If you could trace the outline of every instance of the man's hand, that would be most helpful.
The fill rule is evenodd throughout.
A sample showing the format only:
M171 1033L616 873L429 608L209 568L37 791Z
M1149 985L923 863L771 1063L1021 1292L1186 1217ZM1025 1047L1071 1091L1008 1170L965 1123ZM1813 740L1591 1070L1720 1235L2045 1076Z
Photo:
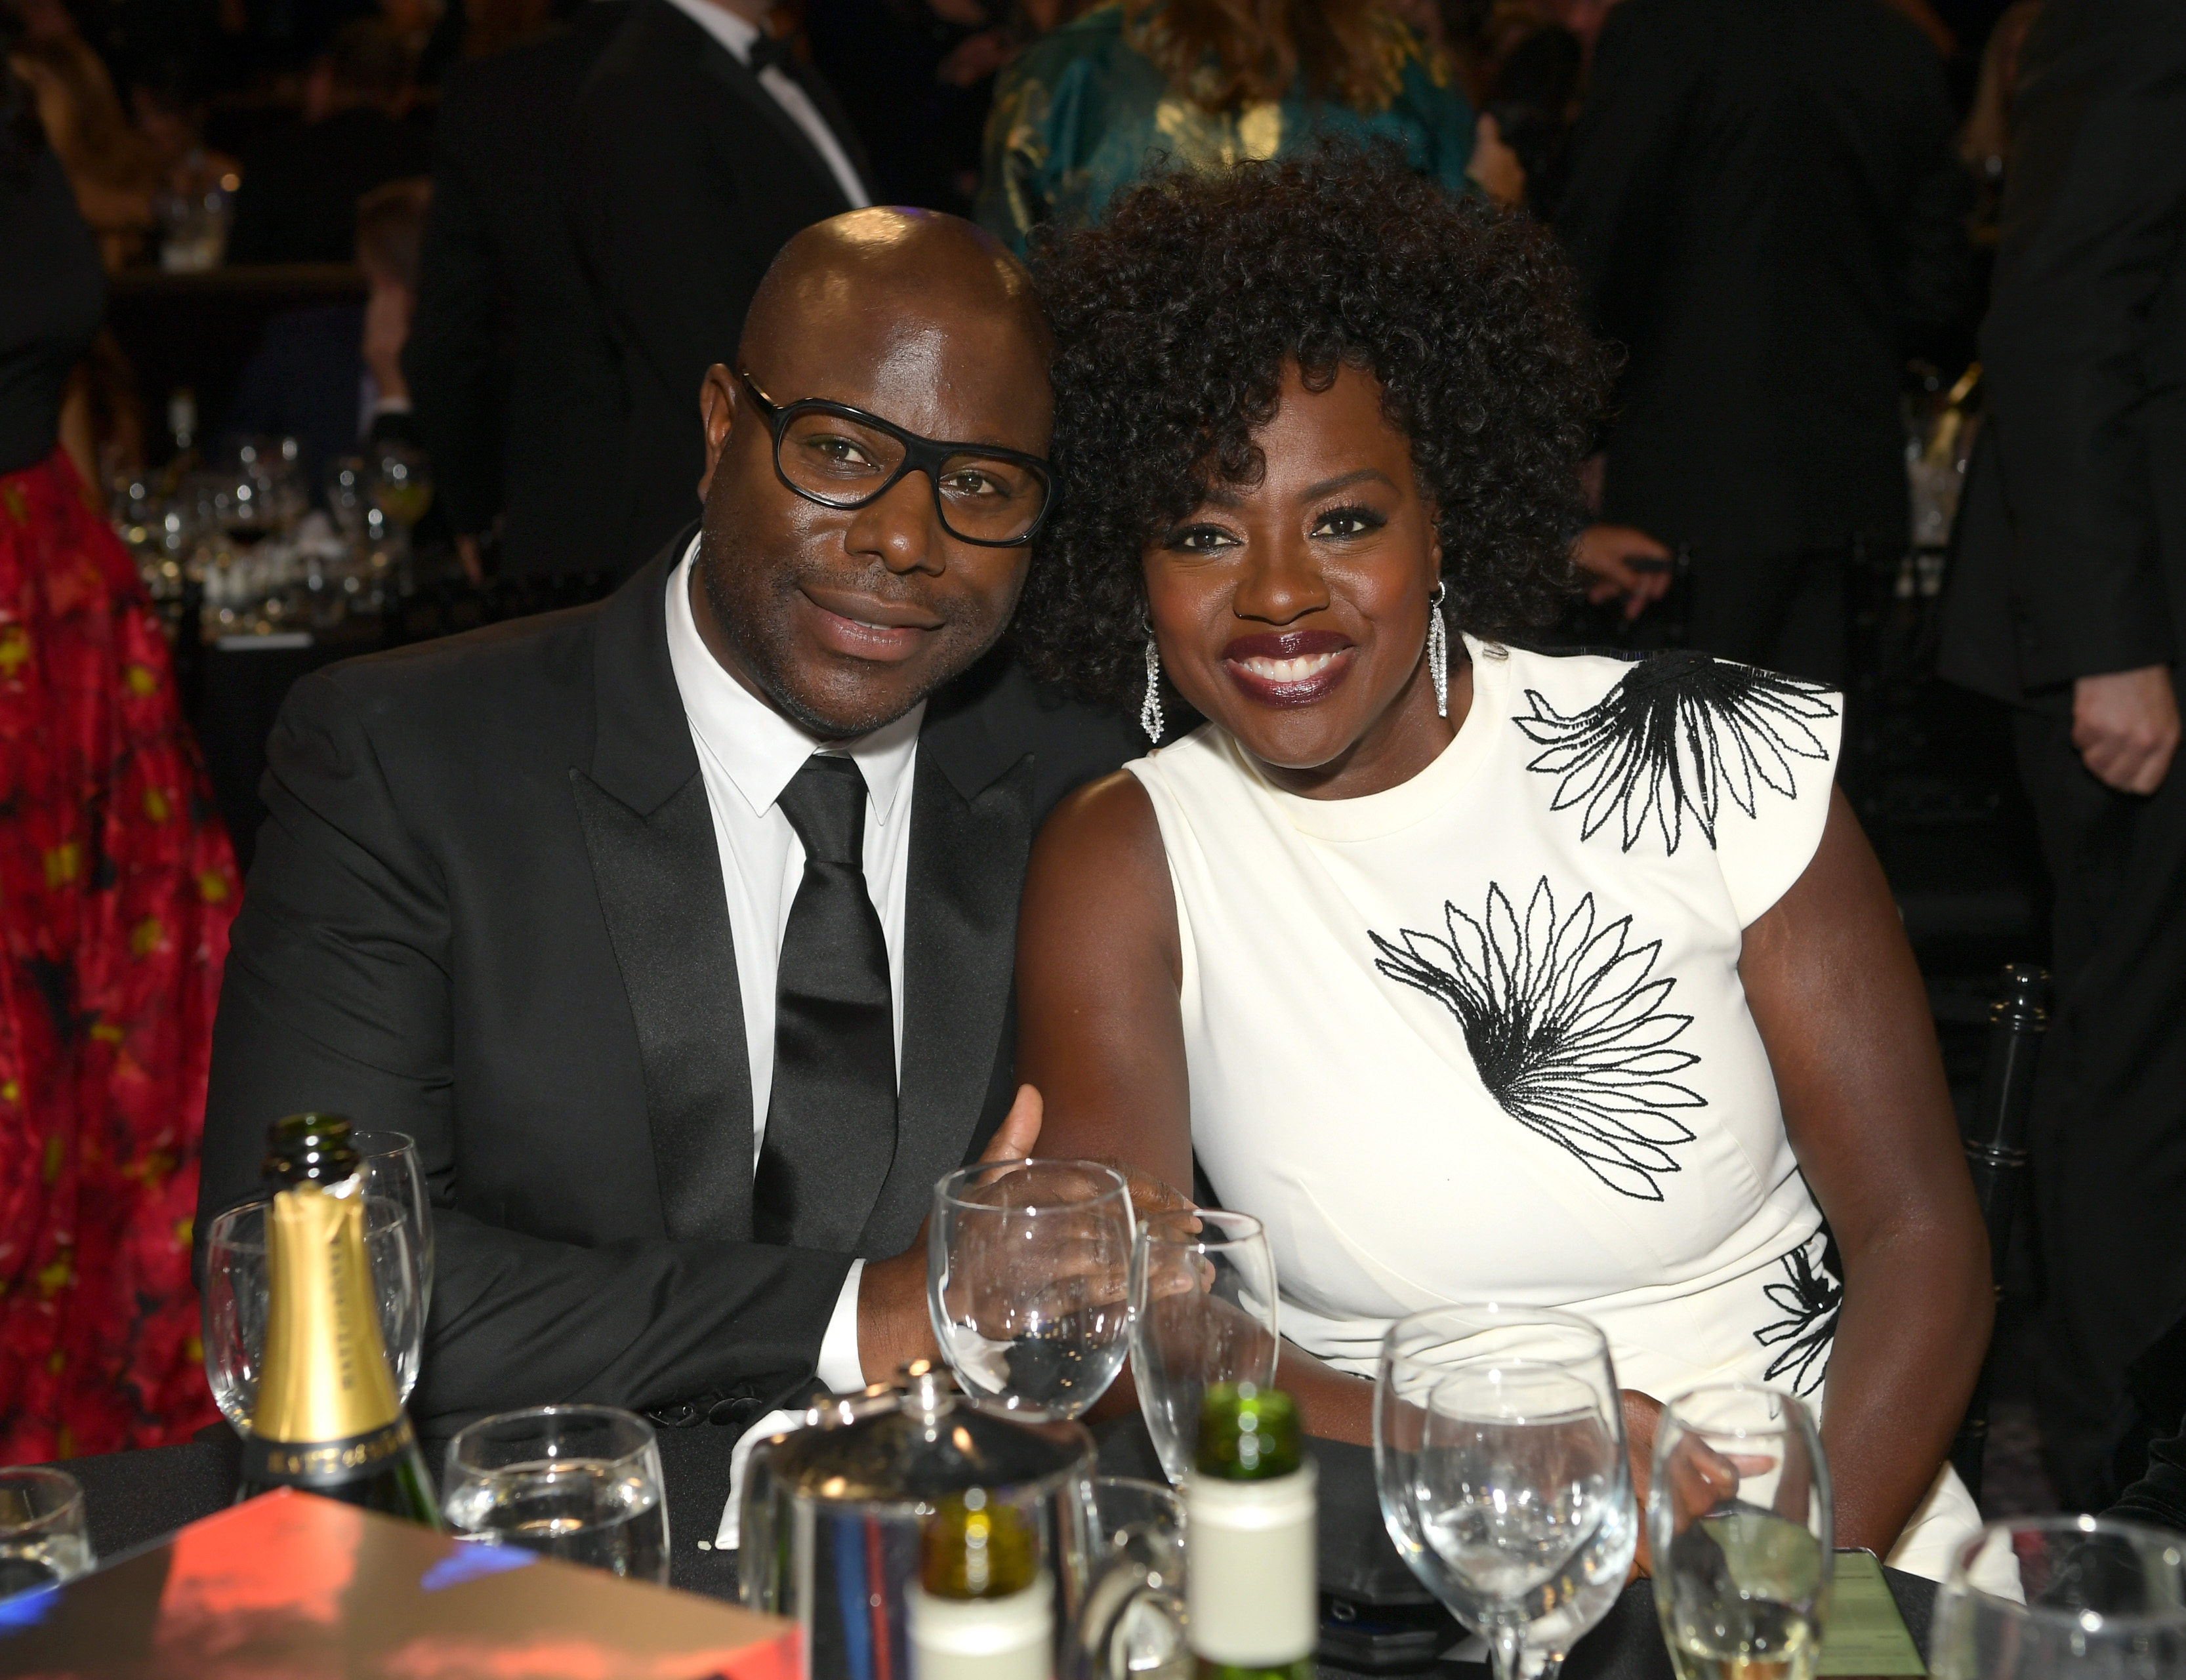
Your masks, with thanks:
M1572 560L1592 578L1588 591L1589 601L1597 604L1623 595L1627 619L1635 619L1651 602L1662 597L1671 583L1670 550L1644 531L1629 526L1595 524L1584 528L1573 545ZM1636 560L1661 562L1659 566L1642 568L1631 563Z
M2091 774L2118 792L2152 794L2163 782L2181 737L2180 718L2169 668L2155 665L2127 671L2082 677L2074 681L2071 739Z
M927 1301L928 1226L923 1222L916 1240L904 1253L888 1260L867 1263L860 1279L857 1306L860 1364L868 1381L887 1380L905 1363L921 1358L940 1361ZM1039 1090L1029 1084L1020 1086L1013 1105L979 1160L983 1163L1018 1159L1031 1156L1040 1131L1044 1106Z
M1516 152L1504 141L1497 118L1484 112L1477 117L1475 145L1466 173L1498 208L1512 208L1522 203L1526 187L1526 172Z

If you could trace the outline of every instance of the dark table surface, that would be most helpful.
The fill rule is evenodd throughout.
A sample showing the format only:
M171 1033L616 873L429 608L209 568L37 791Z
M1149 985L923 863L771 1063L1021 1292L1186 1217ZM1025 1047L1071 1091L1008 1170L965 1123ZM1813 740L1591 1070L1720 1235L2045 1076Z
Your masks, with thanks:
M92 1547L104 1561L147 1544L233 1503L238 1459L238 1444L222 1426L217 1437L185 1445L74 1459L63 1465L84 1487ZM735 1595L735 1558L710 1546L729 1489L732 1431L703 1427L659 1431L671 1524L671 1585L725 1599ZM1648 1582L1628 1586L1602 1624L1576 1647L1564 1669L1565 1680L1672 1680L1673 1673L1660 1633ZM1360 1548L1387 1546L1367 1508L1371 1481L1360 1484L1359 1449L1320 1446L1323 1468L1323 1573L1326 1584L1331 1553L1348 1541ZM1099 1431L1102 1472L1158 1479L1158 1468L1141 1425L1133 1420ZM1924 1655L1936 1585L1922 1578L1886 1570L1892 1593ZM1427 1672L1451 1680L1479 1680L1479 1666L1438 1662ZM1323 1664L1323 1680L1350 1680L1351 1672ZM1363 1580L1379 1567L1363 1550L1357 1567ZM428 1444L429 1462L438 1463L439 1447ZM1392 1549L1386 1561L1401 1571Z

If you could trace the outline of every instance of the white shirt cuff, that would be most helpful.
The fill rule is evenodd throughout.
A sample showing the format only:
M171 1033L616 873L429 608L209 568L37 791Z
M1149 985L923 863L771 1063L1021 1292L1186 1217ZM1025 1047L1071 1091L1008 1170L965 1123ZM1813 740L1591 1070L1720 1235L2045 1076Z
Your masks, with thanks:
M859 1356L858 1319L858 1295L865 1261L859 1259L851 1262L823 1338L816 1368L817 1381L832 1393L855 1392L866 1386L866 1380Z
M372 416L374 419L384 414L410 414L412 411L412 401L408 396L383 395L376 397L372 405Z

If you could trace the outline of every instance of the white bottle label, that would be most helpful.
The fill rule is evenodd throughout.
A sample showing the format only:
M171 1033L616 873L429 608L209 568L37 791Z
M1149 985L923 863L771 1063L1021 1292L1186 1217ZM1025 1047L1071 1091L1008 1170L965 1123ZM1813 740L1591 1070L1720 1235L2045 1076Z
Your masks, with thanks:
M1309 1459L1298 1473L1268 1481L1232 1481L1191 1475L1185 1482L1187 1552L1186 1578L1189 1643L1195 1655L1212 1662L1247 1666L1270 1666L1297 1661L1316 1649L1319 1627L1315 1508L1316 1467Z
M942 1599L930 1595L914 1580L905 1589L913 1680L1051 1680L1054 1655L1052 1576L1043 1569L1029 1588L1003 1597L972 1600Z

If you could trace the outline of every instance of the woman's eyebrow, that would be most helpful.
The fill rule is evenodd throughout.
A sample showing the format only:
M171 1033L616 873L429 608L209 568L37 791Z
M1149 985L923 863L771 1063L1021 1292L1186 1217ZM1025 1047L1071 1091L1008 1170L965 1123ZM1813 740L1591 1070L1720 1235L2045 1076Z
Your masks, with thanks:
M1377 468L1363 468L1317 483L1308 487L1302 494L1301 500L1310 501L1361 482L1376 480L1393 489L1398 488L1387 473Z

